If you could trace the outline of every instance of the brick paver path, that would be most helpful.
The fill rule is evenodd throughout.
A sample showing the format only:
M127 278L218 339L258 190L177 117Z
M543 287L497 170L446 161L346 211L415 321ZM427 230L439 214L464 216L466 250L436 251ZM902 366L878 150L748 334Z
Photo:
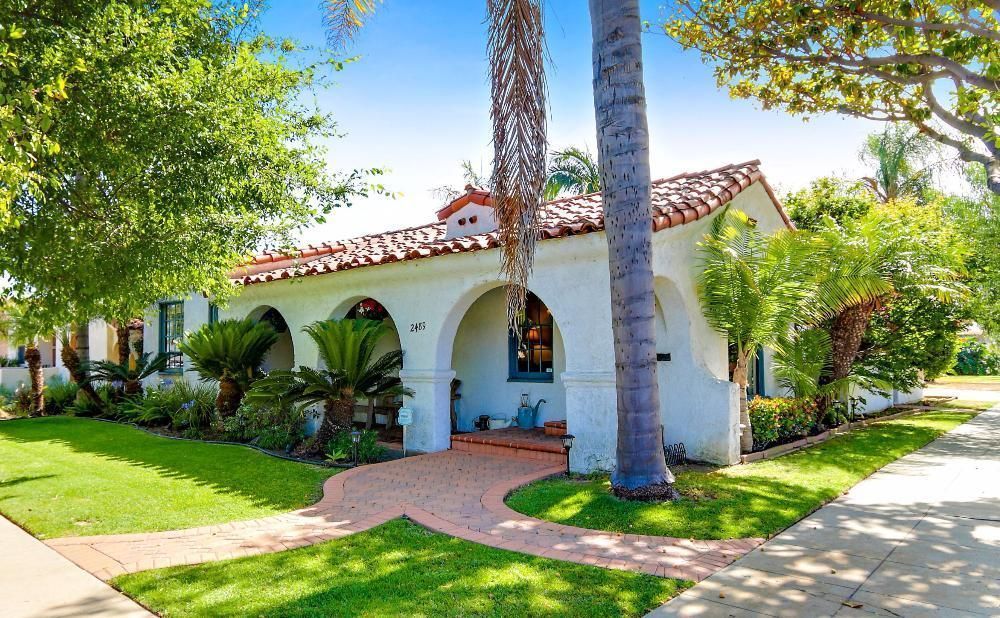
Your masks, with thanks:
M516 487L559 472L564 468L539 461L455 451L448 451L351 469L330 478L324 486L324 498L314 505L280 516L167 532L53 539L46 543L83 568L104 580L128 572L274 552L301 547L359 532L404 515L426 527L459 538L512 551L616 569L633 570L661 576L700 581L761 543L762 539L705 541L601 532L541 521L512 511L504 503L505 496Z

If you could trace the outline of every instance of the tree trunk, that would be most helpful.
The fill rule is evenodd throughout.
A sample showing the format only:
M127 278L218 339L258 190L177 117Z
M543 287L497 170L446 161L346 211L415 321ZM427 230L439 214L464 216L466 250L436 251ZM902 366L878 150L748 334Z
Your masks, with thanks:
M29 411L31 415L45 415L44 402L44 376L42 368L42 360L40 351L34 341L26 346L25 357L29 373L31 394L31 407Z
M104 405L93 385L88 382L86 373L83 371L81 358L75 346L73 346L69 337L66 337L63 342L61 353L61 359L69 374L71 379L77 384L81 392L93 402L99 406Z
M987 181L987 186L995 195L1000 195L1000 160L994 159L987 164L986 163Z
M736 365L733 372L733 380L738 386L740 391L739 406L739 417L742 427L740 437L740 445L742 453L748 453L752 451L753 447L753 441L751 421L749 416L747 391L748 385L748 359L746 353L738 353Z
M860 348L863 336L877 305L877 301L871 301L846 308L835 316L830 330L832 349L832 366L830 376L826 383L842 379L850 375L851 369Z
M615 487L631 490L673 482L674 478L666 466L662 438L656 362L652 254L651 186L648 135L642 65L641 35L642 29L637 0L590 0L593 41L593 83L598 148L611 284L612 320L616 369L618 430L617 435L617 465L611 480Z
M324 405L324 413L322 421L314 439L312 448L313 454L320 454L324 453L329 443L339 431L353 427L353 416L355 403L353 398L335 400L327 400Z
M218 411L220 419L225 419L235 414L241 403L244 395L243 391L235 380L229 377L223 377L219 382L219 393L216 400L216 407Z
M128 368L131 356L131 348L129 340L130 334L130 330L128 326L128 321L118 321L116 327L118 363Z

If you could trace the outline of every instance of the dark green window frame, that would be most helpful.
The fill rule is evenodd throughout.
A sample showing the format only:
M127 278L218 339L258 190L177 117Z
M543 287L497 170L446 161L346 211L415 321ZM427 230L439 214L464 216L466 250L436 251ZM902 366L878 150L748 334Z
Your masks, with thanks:
M184 328L184 306L183 301L160 302L159 309L159 352L168 355L169 359L164 373L181 373L183 369L183 357L178 348L178 343L183 336Z
M508 382L523 382L550 383L554 381L554 320L551 313L542 301L535 294L528 293L525 308L518 320L518 333L512 330L508 332L509 353L509 373Z
M208 323L211 324L217 323L219 320L219 307L214 303L210 302L208 310Z

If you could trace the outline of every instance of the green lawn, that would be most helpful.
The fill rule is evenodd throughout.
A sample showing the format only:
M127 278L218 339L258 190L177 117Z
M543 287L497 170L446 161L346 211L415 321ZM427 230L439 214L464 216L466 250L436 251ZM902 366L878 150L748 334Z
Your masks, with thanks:
M967 400L957 399L945 402L935 403L933 405L938 408L953 409L969 409L983 411L987 410L999 403L996 401Z
M1000 376L995 375L991 376L973 375L967 376L950 375L937 378L934 382L935 385L952 384L981 384L996 385L1000 386Z
M684 582L545 559L491 548L435 533L402 519L346 538L291 551L194 566L147 571L115 578L113 585L164 616L273 616L277 617L322 616L639 616L669 599L688 585Z
M313 503L320 497L322 483L334 470L276 459L244 447L180 441L153 436L126 426L67 416L0 422L0 511L40 538L166 530L233 521L280 513Z
M621 501L609 494L607 476L576 480L561 478L540 481L520 489L508 498L507 505L520 512L559 523L601 530L702 539L717 539L767 536L782 530L890 462L924 445L936 437L971 418L973 414L954 411L935 411L869 426L811 448L775 459L705 472L686 471L677 474L677 487L686 498L672 504L651 504Z

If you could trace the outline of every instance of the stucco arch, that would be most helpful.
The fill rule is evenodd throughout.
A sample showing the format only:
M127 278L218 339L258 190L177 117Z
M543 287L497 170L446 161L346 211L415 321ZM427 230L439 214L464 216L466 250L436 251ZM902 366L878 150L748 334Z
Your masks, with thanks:
M381 296L374 296L362 294L354 294L335 304L327 319L337 320L344 319L351 310L360 303L366 300L374 300L384 307L388 314L386 322L391 332L385 336L376 346L373 357L376 358L393 350L404 349L400 331L396 321L396 316L388 304L384 302ZM323 367L324 364L317 349L315 367Z
M454 349L454 342L461 322L474 303L487 293L504 286L506 282L498 280L487 280L469 287L457 297L443 317L435 345L434 359L436 367L450 367ZM543 302L551 313L562 334L566 356L570 357L575 351L572 341L575 337L565 331L563 317L570 309L561 302L559 296L551 292L543 285L530 284L528 289Z
M262 370L266 372L276 369L292 369L295 365L295 348L293 326L289 323L280 309L271 305L259 305L248 313L247 318L254 321L270 320L278 333L278 340L270 349L261 366ZM276 325L272 320L276 317L280 319Z

